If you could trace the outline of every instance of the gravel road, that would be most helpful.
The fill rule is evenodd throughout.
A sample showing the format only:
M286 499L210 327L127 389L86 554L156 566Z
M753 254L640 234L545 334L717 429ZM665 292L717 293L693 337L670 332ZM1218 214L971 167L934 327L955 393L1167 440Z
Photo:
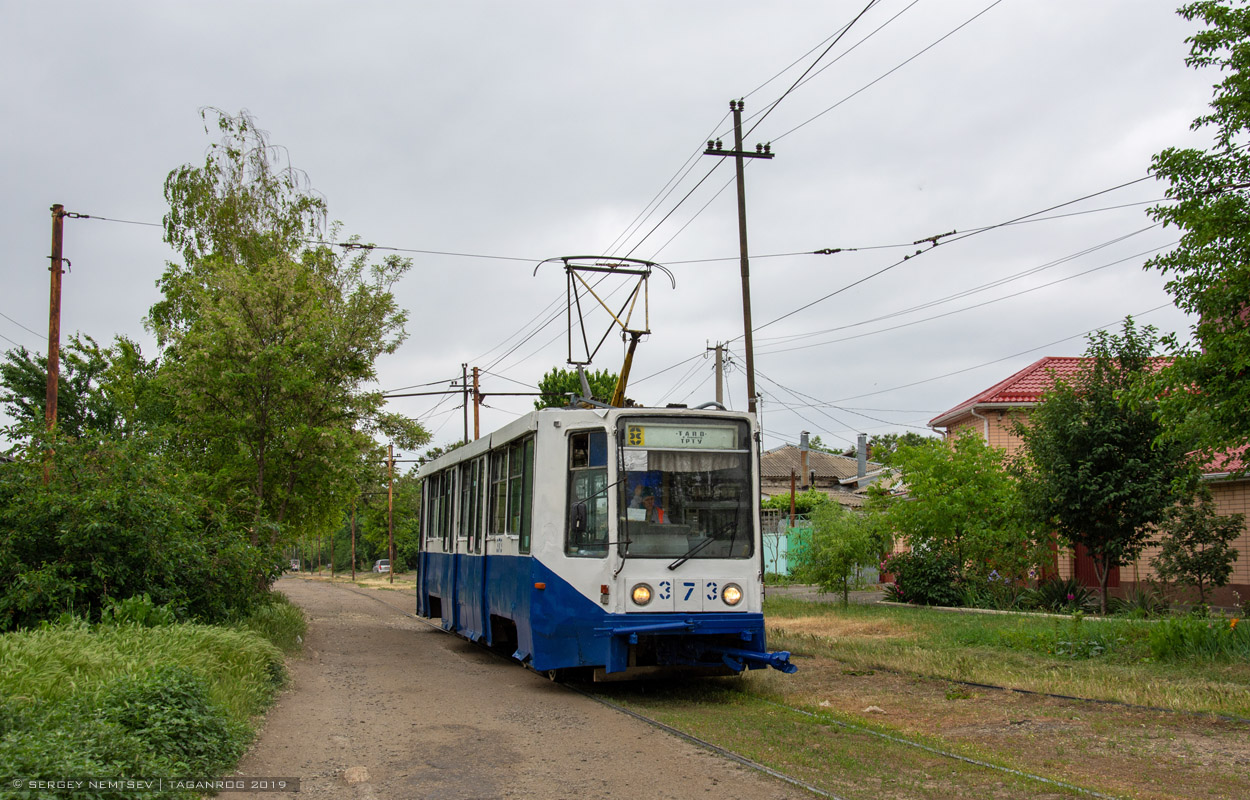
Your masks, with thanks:
M268 715L257 741L236 770L239 777L298 777L303 797L389 798L455 800L473 798L621 798L644 800L706 798L811 798L801 790L748 769L589 700L478 647L432 629L410 616L415 603L411 592L362 589L301 578L283 578L276 587L303 608L310 622L303 654L289 662L291 684ZM255 796L278 800L283 795L259 793Z

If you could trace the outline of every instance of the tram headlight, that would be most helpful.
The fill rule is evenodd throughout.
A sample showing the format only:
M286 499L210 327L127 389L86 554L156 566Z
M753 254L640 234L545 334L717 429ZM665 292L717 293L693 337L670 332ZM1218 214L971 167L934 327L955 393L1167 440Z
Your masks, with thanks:
M725 586L722 592L722 597L725 603L730 606L735 606L739 604L743 597L743 593L740 587L736 584L730 583Z
M645 606L650 602L653 596L653 589L647 584L641 583L634 586L631 591L631 597L634 604L638 606Z

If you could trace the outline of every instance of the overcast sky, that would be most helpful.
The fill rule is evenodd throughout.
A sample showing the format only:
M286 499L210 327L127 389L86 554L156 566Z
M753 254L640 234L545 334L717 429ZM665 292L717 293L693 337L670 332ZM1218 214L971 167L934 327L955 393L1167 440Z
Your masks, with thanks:
M631 255L667 265L677 288L656 272L649 285L651 334L640 343L628 394L645 405L714 399L712 344L729 341L735 366L727 377L728 405L746 408L736 204L731 160L699 155L709 137L732 141L728 101L744 97L748 127L793 84L867 0L556 2L28 2L1 0L0 101L4 107L0 346L46 350L50 208L142 224L162 221L164 177L181 163L201 164L209 142L198 109L247 110L307 175L345 231L380 246L420 251L395 294L410 316L407 342L378 366L381 388L445 388L467 364L484 368L484 392L522 392L566 359L565 275L542 259L573 254ZM771 143L776 159L748 162L746 176L757 378L767 448L794 441L806 429L834 447L852 445L856 434L925 430L926 421L1043 356L1080 355L1086 332L1133 316L1168 333L1189 328L1143 260L1174 242L1177 232L1152 227L1144 209L1165 192L1152 178L1043 214L1048 219L962 236L1147 177L1151 156L1169 145L1206 144L1188 125L1206 106L1215 77L1184 66L1190 28L1169 3L1146 0L880 0L746 139ZM142 324L170 251L155 226L70 218L65 225L64 337L80 330L105 343L121 333L157 352ZM420 418L441 445L463 435L462 400L458 396L393 400L392 409ZM491 431L532 406L528 397L489 397L481 425ZM618 337L609 337L592 368L618 371L624 350ZM608 329L600 313L587 321L596 340ZM936 248L911 243L956 230Z

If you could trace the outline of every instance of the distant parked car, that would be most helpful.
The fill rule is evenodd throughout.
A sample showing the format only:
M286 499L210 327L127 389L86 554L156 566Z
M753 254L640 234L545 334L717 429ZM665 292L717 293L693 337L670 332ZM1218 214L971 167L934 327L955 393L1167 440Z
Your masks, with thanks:
M291 559L290 562L289 570L293 572L300 572L300 559Z
M372 572L377 573L388 573L391 571L391 567L389 559L380 559L375 562L372 568Z

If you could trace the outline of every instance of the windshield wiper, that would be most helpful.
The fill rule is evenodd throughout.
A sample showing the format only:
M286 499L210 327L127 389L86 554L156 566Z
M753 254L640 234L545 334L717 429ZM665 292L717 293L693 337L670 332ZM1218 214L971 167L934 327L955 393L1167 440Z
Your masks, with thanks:
M707 546L713 541L715 541L714 537L709 536L694 546L682 556L667 566L668 570L674 570L683 564L692 557Z

